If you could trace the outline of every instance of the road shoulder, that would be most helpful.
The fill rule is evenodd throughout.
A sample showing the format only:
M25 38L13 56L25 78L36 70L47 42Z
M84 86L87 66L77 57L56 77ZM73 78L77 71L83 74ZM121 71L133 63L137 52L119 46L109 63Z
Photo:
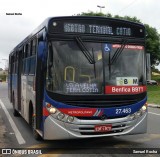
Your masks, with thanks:
M8 145L8 141L6 127L5 126L2 118L0 114L0 148L6 148L10 145Z
M160 108L160 105L154 104L148 104L148 107L156 108Z

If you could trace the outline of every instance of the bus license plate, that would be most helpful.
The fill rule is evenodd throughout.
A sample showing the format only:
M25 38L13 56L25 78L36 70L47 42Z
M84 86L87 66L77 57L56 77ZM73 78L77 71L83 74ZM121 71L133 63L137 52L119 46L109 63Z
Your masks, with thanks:
M95 126L94 130L96 131L94 132L108 132L112 130L112 125L110 124L108 125L99 125Z

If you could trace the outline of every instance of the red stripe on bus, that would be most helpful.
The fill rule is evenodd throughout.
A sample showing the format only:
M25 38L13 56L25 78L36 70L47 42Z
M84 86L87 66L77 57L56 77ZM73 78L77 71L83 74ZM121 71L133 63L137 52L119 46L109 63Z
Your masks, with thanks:
M135 45L125 45L125 49L129 49L138 50L144 50L144 47L143 46ZM122 46L119 44L113 44L112 47L115 48L120 48Z
M98 110L93 108L88 109L84 108L79 109L75 108L65 109L67 108L63 109L65 108L59 108L60 111L68 115L73 116L82 117L80 116L89 117L94 115L94 113Z
M49 116L50 115L48 111L44 106L43 108L43 116Z

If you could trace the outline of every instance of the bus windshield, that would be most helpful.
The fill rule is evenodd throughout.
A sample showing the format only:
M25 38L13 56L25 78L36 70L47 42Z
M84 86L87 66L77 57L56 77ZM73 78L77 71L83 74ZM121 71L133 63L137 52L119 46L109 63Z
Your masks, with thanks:
M137 45L125 45L122 50L122 46L119 44L102 43L90 42L83 42L84 48L91 57L90 58L95 62L91 63L86 56L82 51L81 47L78 45L76 41L51 41L48 46L47 70L46 83L46 87L49 91L62 94L73 94L71 95L78 94L104 94L104 86L109 85L116 85L114 86L123 85L133 85L130 80L134 79L134 85L140 85L143 80L143 71L144 65L143 61L144 53L144 47ZM119 48L122 52L115 54ZM116 56L114 60L112 63L113 56Z
M128 45L123 45L123 49L122 50L122 45L118 44L106 44L106 48L104 49L104 53L105 75L106 85L124 86L128 86L143 85L144 79L145 79L144 54L144 47L139 45L132 45L126 44ZM118 54L117 52L118 48L120 50ZM107 46L110 50L106 51L107 50Z

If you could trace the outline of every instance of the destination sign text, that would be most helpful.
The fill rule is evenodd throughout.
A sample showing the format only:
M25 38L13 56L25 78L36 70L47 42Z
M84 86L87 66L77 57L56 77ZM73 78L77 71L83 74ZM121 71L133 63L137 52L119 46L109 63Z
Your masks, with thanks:
M105 25L100 25L86 24L70 23L64 23L64 32L69 33L85 33L94 34L109 35L126 36L130 36L132 35L132 31L131 28L127 27L112 27L108 25L104 26Z

